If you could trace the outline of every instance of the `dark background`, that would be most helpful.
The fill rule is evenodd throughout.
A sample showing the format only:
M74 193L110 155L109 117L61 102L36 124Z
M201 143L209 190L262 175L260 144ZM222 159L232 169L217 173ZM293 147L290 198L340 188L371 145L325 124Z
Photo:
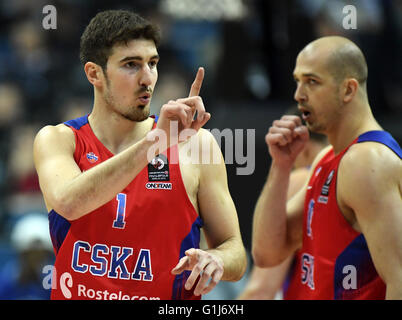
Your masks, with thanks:
M0 262L5 264L16 255L16 249L10 238L15 223L28 214L34 212L46 214L32 160L32 142L37 130L48 124L54 124L83 115L92 109L93 90L86 78L79 60L79 39L86 25L97 12L107 9L131 9L161 25L163 39L160 48L159 78L152 104L152 111L157 114L162 104L168 100L186 96L198 66L205 66L206 76L201 94L207 109L213 117L206 125L206 129L243 129L245 142L247 129L255 129L255 155L247 155L255 160L255 171L249 175L238 175L236 171L240 165L227 163L228 179L231 193L237 208L244 242L247 249L251 249L251 225L254 206L266 178L270 161L264 137L271 123L293 105L294 84L292 74L297 53L310 41L325 35L343 35L355 41L365 53L369 68L368 93L373 113L385 130L389 131L401 143L402 135L402 0L363 0L359 1L323 0L291 0L275 1L253 0L200 1L184 0L81 1L75 0L41 1L3 0L0 5L0 146L2 151L0 155ZM351 3L357 8L357 30L345 30L342 26L343 17L342 7ZM45 16L41 10L47 3L57 8L57 30L45 30L41 24Z

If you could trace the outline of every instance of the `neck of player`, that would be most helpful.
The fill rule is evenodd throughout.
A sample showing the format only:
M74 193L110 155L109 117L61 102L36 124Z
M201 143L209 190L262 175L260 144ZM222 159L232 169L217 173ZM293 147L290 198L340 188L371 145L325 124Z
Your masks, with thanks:
M89 119L89 123L95 135L113 154L117 154L144 138L147 133L151 130L155 119L148 117L146 120L138 122L129 120L117 113L95 105L88 119Z
M368 103L360 103L362 104L357 104L346 106L344 111L338 121L334 121L334 125L327 133L328 141L333 147L335 154L337 154L341 152L351 144L357 137L365 132L375 130L383 130L374 118Z

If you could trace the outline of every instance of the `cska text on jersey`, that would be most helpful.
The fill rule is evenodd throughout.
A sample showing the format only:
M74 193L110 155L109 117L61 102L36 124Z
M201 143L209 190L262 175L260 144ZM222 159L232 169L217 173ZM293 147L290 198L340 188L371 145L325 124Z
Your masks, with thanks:
M135 266L131 273L128 269L125 262L128 258L134 254L134 249L129 247L109 246L105 244L94 244L92 247L88 242L79 240L74 243L74 246L71 266L74 271L81 273L85 273L89 272L95 276L103 276L107 275L108 278L129 280L152 281L153 277L151 263L151 254L149 249L140 249ZM80 256L85 252L90 255L93 263L89 265L80 262Z

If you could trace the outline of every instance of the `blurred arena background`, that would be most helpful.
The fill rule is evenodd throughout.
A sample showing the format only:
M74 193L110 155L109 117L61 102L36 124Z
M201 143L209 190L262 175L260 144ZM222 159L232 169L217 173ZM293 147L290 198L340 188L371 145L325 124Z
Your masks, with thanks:
M272 121L294 104L293 97L295 86L292 76L296 55L307 43L320 36L337 34L350 38L362 48L369 66L368 94L375 117L402 144L402 0L285 0L281 1L255 0L117 0L110 1L50 0L0 0L0 284L0 299L41 299L49 296L49 290L44 292L42 267L54 260L47 229L43 229L46 213L32 159L32 143L36 132L45 125L59 123L88 113L92 106L92 89L86 78L79 60L79 48L80 36L88 22L97 12L108 9L131 9L161 25L163 39L160 48L159 78L152 103L152 112L157 114L163 102L186 96L198 66L205 67L206 76L201 93L207 110L212 113L212 119L206 124L207 129L243 129L246 144L245 129L255 129L255 171L250 175L237 175L236 170L241 164L227 164L230 191L237 207L243 239L247 249L251 249L251 225L254 206L267 174L270 161L264 137ZM344 30L342 23L345 16L341 9L348 4L355 5L357 12L357 30ZM44 18L43 7L49 4L57 9L57 28L46 30L42 24ZM216 293L227 299L234 298L244 281L235 288L229 287Z

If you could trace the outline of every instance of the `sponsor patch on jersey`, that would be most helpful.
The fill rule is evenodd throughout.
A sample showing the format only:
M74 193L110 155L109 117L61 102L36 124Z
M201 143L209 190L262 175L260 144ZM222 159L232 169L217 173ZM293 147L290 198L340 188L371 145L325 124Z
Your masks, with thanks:
M169 165L168 160L166 156L162 154L155 156L155 158L149 163L148 164L148 181L170 181L169 170Z
M330 185L332 181L334 174L335 170L331 170L331 171L328 176L322 188L321 193L322 196L328 196L329 192Z
M328 200L328 197L326 196L319 196L318 200L318 204L319 203L327 204Z
M98 156L97 156L92 152L90 152L86 154L87 159L90 163L94 163L98 161Z
M155 183L157 182L149 182L144 186L148 189L152 189L167 190L172 190L172 183L161 182Z

